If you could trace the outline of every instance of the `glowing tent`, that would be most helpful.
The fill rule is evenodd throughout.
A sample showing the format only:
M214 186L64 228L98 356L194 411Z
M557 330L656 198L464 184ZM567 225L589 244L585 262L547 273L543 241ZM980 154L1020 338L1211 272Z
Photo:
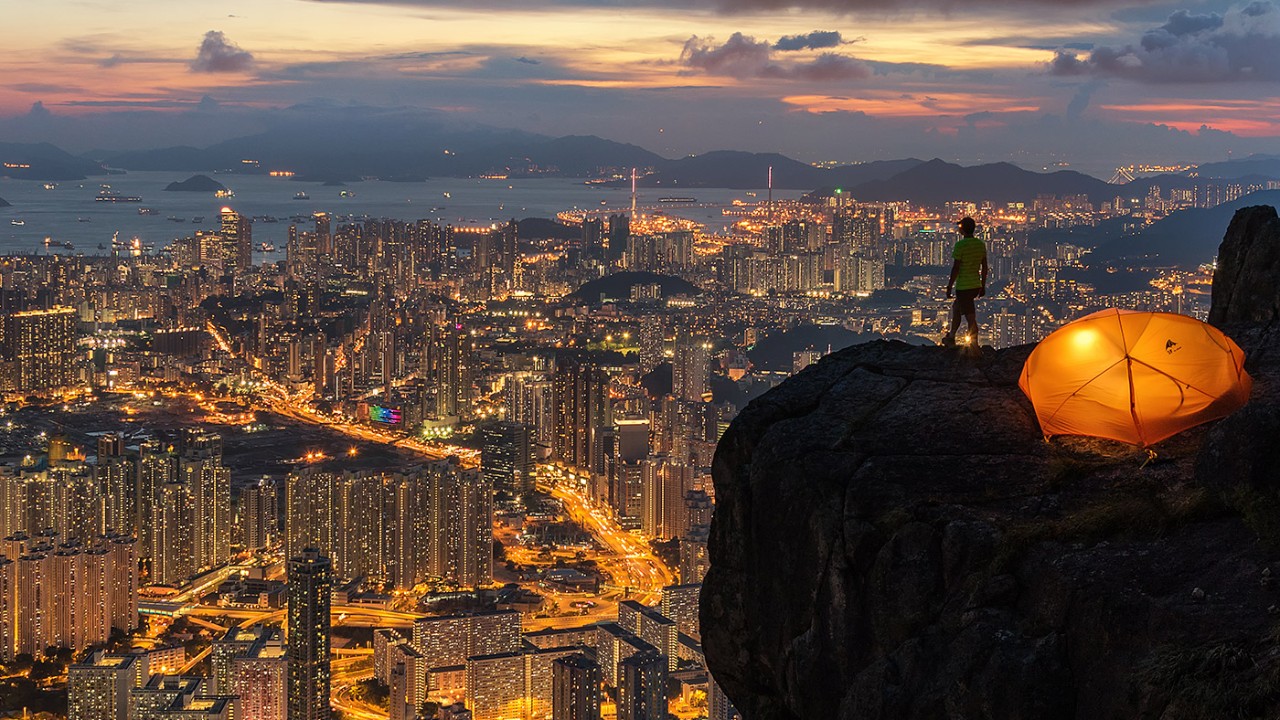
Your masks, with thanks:
M1027 358L1018 384L1032 402L1044 435L1080 435L1102 437L1145 447L1202 423L1227 416L1248 402L1252 381L1243 368L1244 353L1234 342L1214 327L1190 317L1170 313L1137 312L1111 309L1097 312L1063 326L1044 339Z

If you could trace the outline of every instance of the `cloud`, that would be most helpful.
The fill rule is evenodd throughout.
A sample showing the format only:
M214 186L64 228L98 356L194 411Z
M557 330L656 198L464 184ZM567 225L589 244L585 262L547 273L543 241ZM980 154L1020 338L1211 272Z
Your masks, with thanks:
M1179 10L1170 15L1164 24L1145 33L1138 42L1119 46L1099 46L1083 57L1068 49L1059 50L1047 65L1050 74L1061 76L1077 76L1088 75L1123 78L1146 83L1214 83L1238 81L1280 81L1280 65L1275 59L1280 53L1280 11L1268 0L1259 0L1242 7L1234 8L1221 15L1216 13L1194 14L1186 10Z
M708 74L741 78L788 79L819 82L866 78L872 74L871 68L865 63L855 58L834 53L823 53L813 60L780 63L774 61L769 41L760 41L739 32L733 34L724 44L716 45L712 39L693 36L685 44L680 57L680 63L691 70L698 70Z
M251 68L254 60L251 53L240 48L228 40L222 32L211 30L205 34L196 57L191 64L191 69L196 72L215 73L225 73L242 72Z
M781 51L796 51L810 49L825 49L839 46L843 42L841 33L837 31L820 31L816 30L807 34L786 36L782 37L774 44L773 49Z
M523 56L515 57L515 61L521 63L529 65L540 65L542 61L535 59L530 58Z

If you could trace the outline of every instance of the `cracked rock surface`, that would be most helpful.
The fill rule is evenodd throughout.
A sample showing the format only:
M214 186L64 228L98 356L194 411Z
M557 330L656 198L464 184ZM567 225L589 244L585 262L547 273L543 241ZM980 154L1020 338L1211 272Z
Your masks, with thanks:
M712 674L748 720L967 718L1035 719L1280 717L1280 649L1275 640L1280 605L1280 501L1280 330L1271 332L1280 311L1280 224L1272 208L1246 208L1237 214L1222 244L1212 319L1245 348L1256 387L1248 407L1223 421L1191 430L1156 446L1157 456L1106 441L1042 438L1030 405L1015 383L1030 346L997 351L925 348L885 341L853 347L828 356L748 406L720 441L714 464L717 505L701 608L704 648Z

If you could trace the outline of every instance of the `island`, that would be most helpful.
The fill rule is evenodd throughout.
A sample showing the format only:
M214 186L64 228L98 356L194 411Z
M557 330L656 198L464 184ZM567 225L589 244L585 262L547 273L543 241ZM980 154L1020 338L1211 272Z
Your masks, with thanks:
M219 182L203 174L197 174L186 180L181 182L173 182L164 188L165 191L196 192L214 192L226 190L225 186Z
M10 203L6 201L2 198L0 198L0 208L6 207L10 207L11 205Z

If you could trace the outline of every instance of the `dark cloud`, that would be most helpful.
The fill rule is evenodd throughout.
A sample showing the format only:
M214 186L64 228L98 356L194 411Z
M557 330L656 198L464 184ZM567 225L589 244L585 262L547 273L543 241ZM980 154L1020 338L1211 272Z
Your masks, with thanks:
M1096 47L1084 58L1068 50L1060 50L1048 64L1049 73L1061 76L1090 75L1116 77L1151 83L1198 83L1244 81L1280 81L1280 63L1275 62L1280 53L1280 13L1270 1L1262 0L1223 14L1193 14L1183 9L1171 14L1164 24L1145 33L1136 44Z
M843 41L840 31L820 31L816 30L807 34L801 35L784 36L775 43L773 49L781 51L796 51L810 49L822 49L838 47Z
M515 58L515 61L521 63L529 65L540 65L541 61L523 56Z
M228 40L221 31L209 31L204 36L195 59L191 62L191 69L196 72L221 73L242 72L251 68L253 64L253 57L251 53L240 48Z
M685 44L679 61L686 67L709 74L743 78L789 79L819 82L866 78L873 72L866 63L851 57L832 53L824 53L812 61L780 63L773 61L771 43L735 32L724 44L716 45L713 40L693 36Z

